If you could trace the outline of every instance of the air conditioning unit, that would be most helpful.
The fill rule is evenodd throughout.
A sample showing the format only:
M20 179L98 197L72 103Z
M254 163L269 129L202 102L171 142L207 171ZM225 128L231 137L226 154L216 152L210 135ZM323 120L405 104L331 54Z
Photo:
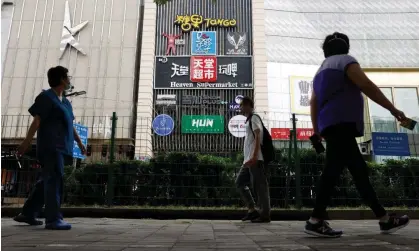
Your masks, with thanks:
M358 146L362 155L370 155L371 152L370 148L370 144L366 143L359 143Z

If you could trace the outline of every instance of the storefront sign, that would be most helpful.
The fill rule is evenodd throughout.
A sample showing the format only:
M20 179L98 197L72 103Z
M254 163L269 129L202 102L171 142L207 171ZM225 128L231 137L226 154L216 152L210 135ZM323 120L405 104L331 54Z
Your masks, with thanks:
M158 106L175 106L177 102L176 103L177 99L175 94L173 95L162 95L158 94L155 103Z
M203 95L205 96L184 95L182 98L181 105L188 106L197 106L216 105L224 105L228 102L222 100L220 96L209 96Z
M224 44L225 46L225 54L228 55L248 55L249 49L249 43L247 37L247 33L243 32L228 32L226 36L226 39Z
M234 101L228 104L229 110L231 111L240 112L240 105L244 97L243 95L238 95L236 96Z
M290 138L290 133L291 129L289 128L271 128L271 133L272 139L277 140L289 140ZM297 128L297 140L302 140L304 141L309 140L309 137L314 134L314 130L310 128Z
M174 128L174 122L172 118L168 115L164 114L159 114L161 115L156 116L152 123L152 126L154 133L160 136L167 136L171 134Z
M390 133L372 132L373 155L394 156L410 156L410 151L409 146L408 135L405 133Z
M216 70L214 76L216 78L215 82L199 80L202 68L200 62L203 60L198 61L199 67L195 65L195 58L210 58L204 56L196 57L156 57L155 66L155 75L154 88L157 89L253 89L252 64L252 57L224 57L222 56L216 57ZM211 79L212 76L207 74L206 79Z
M173 55L176 55L176 47L178 38L182 36L182 34L177 35L173 35L164 33L162 33L162 37L163 36L167 38L167 44L166 55L169 55L171 51Z
M216 32L214 31L193 31L191 35L191 55L216 55L217 53L216 38Z
M89 129L85 126L79 124L75 124L73 125L78 134L83 145L87 148L88 130ZM74 140L73 151L73 158L84 159L86 158L86 156L82 154L81 150L78 146L77 142L75 141Z
M195 29L214 27L224 27L222 28L234 27L238 24L237 23L236 19L224 19L220 18L216 19L212 18L205 18L201 15L194 14L190 16L188 15L176 15L176 19L174 22L175 24L180 26L183 32L188 32L192 30L193 29L197 30Z
M240 138L245 137L246 131L245 122L246 124L246 117L242 115L238 115L233 117L232 117L228 125L229 132L235 137L236 137Z
M192 56L190 60L190 65L191 71L190 78L191 82L216 82L217 80L217 58L213 56Z
M305 77L291 76L290 79L291 106L292 113L306 115L310 115L310 95L313 89L313 78L309 77Z
M224 133L224 117L216 115L182 115L181 131L182 133L201 134L220 134Z

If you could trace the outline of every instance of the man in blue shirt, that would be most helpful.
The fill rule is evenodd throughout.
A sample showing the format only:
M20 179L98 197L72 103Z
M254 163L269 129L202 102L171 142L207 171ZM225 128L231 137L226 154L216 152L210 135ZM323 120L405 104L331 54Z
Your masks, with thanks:
M26 137L18 149L18 154L23 154L31 144L33 137L37 131L37 157L41 164L42 168L42 177L38 182L25 203L22 213L14 218L15 221L27 223L31 225L42 225L41 221L36 220L36 216L40 211L45 202L45 217L46 229L62 230L67 230L71 229L71 225L64 221L60 212L61 200L63 189L64 161L64 155L72 156L74 140L76 141L83 154L85 154L86 150L73 126L74 117L71 103L64 96L64 91L71 89L70 77L67 69L61 66L50 68L47 74L49 84L51 88L39 94L35 100L34 104L29 108L29 112L34 118Z

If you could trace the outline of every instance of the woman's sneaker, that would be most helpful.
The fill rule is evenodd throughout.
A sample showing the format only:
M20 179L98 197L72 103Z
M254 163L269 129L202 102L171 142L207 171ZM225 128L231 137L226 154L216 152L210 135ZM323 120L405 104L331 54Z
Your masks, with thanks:
M318 223L314 223L314 224L307 220L304 232L310 235L316 236L318 237L333 238L337 238L342 236L343 232L334 230L330 227L328 222L324 221L319 221Z
M379 222L380 229L382 234L388 234L393 233L405 227L409 224L410 220L408 216L406 215L405 215L401 217L396 217L393 213L390 217L388 222Z

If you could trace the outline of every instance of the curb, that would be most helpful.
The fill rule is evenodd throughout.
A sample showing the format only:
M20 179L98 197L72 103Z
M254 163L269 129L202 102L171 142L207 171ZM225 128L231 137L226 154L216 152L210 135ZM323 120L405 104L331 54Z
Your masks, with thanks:
M182 210L160 209L142 209L120 208L89 208L62 208L61 210L64 216L68 218L78 217L95 218L117 218L140 219L157 219L162 220L185 219L197 219L220 220L240 220L246 212L243 210ZM371 210L364 209L356 210L333 210L328 211L328 218L335 220L353 220L376 219L376 218ZM305 209L300 210L273 210L271 213L271 219L275 221L306 221L310 216L311 210ZM2 217L13 217L17 215L21 212L21 208L15 207L2 207L1 214ZM408 214L411 219L419 219L419 210L396 210L390 212L399 215Z

